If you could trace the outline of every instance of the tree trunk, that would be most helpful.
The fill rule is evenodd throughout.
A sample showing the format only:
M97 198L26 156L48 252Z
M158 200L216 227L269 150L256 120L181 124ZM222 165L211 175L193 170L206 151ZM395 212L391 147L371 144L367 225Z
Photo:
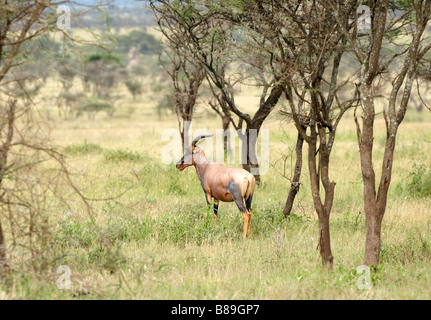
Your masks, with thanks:
M17 99L12 101L9 101L9 108L7 111L7 128L5 140L0 147L0 187L4 177L7 161L8 153L10 149L14 133L15 115ZM0 267L7 267L6 258L6 248L4 234L0 220Z
M374 205L370 207L367 206L366 213L366 240L365 245L364 264L370 267L374 267L373 270L379 263L381 243L381 228L383 215L378 211L375 205Z
M329 219L334 196L335 182L329 182L329 159L330 153L324 140L320 141L319 151L317 152L317 132L315 126L310 126L311 132L311 138L308 142L309 149L308 154L308 160L310 180L312 195L315 208L318 216L319 226L319 239L318 246L322 260L322 264L330 269L333 269L333 258L330 241ZM323 203L319 192L321 179L324 187L325 198ZM318 166L316 159L318 153L319 157L319 162ZM321 173L319 176L317 167Z
M224 149L224 158L226 161L227 157L227 156L230 150L230 134L229 129L230 121L230 117L226 115L225 114L222 118L222 122L224 135L223 137Z
M380 257L381 239L381 231L382 223L386 208L388 191L390 185L394 150L395 146L396 129L391 129L392 127L387 122L387 128L385 152L382 164L382 170L378 190L376 190L376 179L372 161L373 153L374 130L375 112L373 101L368 93L372 92L369 85L363 84L361 89L361 93L365 98L362 102L364 106L364 112L362 128L362 134L360 131L358 122L356 121L359 142L359 146L364 193L364 207L366 222L366 234L364 260L364 264L374 268L378 266Z
M299 191L300 187L300 179L302 168L302 156L303 142L304 140L301 134L302 133L298 133L297 141L295 150L296 154L296 160L293 178L292 177L291 185L283 212L284 216L287 217L291 212L296 195ZM305 127L302 128L305 130Z
M178 117L178 123L179 131L181 139L182 147L182 151L185 152L188 145L186 147L185 144L186 142L190 143L191 142L188 136L191 133L189 129L191 125L192 117L192 115L188 115L182 114L181 117ZM186 136L188 137L187 142L186 140Z
M334 268L333 267L333 258L330 241L330 231L329 224L330 212L325 211L318 213L319 223L319 241L318 246L322 260L322 264L330 269Z
M381 230L383 218L386 210L387 201L387 197L391 179L393 158L395 145L396 130L392 132L388 131L385 149L385 152L382 164L382 171L380 179L380 183L377 196L375 190L374 171L369 169L365 172L372 172L371 179L367 176L364 176L364 208L366 220L366 235L364 259L364 264L374 268L378 266L380 258L381 236ZM367 168L367 158L369 162L369 150L362 146L361 151L361 161L364 157L364 167Z
M7 267L6 251L6 247L5 242L4 235L1 222L0 223L0 270L5 268L6 267Z
M242 143L242 154L241 156L243 169L253 174L256 180L256 183L259 185L261 181L260 176L259 165L257 159L256 149L257 143L257 137L261 127L255 128L247 124L247 126L245 134L238 133Z

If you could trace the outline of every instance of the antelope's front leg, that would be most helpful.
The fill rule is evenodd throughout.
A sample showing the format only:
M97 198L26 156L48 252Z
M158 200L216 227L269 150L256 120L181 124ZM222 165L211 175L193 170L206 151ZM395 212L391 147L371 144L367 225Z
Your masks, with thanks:
M209 210L211 205L212 199L212 198L211 194L206 191L204 191L205 193L205 197L207 204L207 209Z
M218 224L218 208L219 200L214 199L214 216L216 223L216 227Z

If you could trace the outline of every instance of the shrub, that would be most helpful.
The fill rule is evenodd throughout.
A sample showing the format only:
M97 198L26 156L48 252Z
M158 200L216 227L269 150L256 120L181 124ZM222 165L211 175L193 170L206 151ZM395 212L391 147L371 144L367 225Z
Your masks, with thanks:
M407 185L407 191L409 195L415 198L420 198L431 197L431 170L427 168L424 164L419 164L421 165L413 164L413 170L409 173L410 181Z
M132 95L133 96L133 100L135 100L137 95L142 94L143 90L143 86L142 81L138 80L130 79L126 81L125 84L127 88Z

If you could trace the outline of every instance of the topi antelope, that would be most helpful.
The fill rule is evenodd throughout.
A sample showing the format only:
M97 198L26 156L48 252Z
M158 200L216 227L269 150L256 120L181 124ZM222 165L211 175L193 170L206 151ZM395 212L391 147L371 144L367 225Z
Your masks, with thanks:
M255 185L255 177L244 169L236 168L231 168L225 167L220 164L212 162L210 163L206 158L203 150L196 146L198 141L206 137L211 137L211 135L201 135L194 139L191 145L186 151L183 157L177 162L176 167L181 171L191 165L195 166L197 174L206 197L207 204L210 206L214 197L214 216L217 224L218 205L219 201L226 202L230 202L234 201L243 215L244 219L243 238L247 238L247 230L251 234L251 206L253 193Z

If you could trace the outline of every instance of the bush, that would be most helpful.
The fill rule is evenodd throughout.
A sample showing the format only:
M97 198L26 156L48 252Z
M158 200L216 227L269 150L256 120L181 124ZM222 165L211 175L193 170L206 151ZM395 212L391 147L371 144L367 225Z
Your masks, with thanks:
M431 170L427 168L424 164L419 164L421 165L414 164L412 172L408 175L410 176L410 181L407 186L407 191L409 195L415 198L420 198L431 197Z
M141 94L143 91L143 86L142 81L138 80L130 79L126 81L125 84L127 88L132 95L133 96L133 100L135 100L137 95Z

